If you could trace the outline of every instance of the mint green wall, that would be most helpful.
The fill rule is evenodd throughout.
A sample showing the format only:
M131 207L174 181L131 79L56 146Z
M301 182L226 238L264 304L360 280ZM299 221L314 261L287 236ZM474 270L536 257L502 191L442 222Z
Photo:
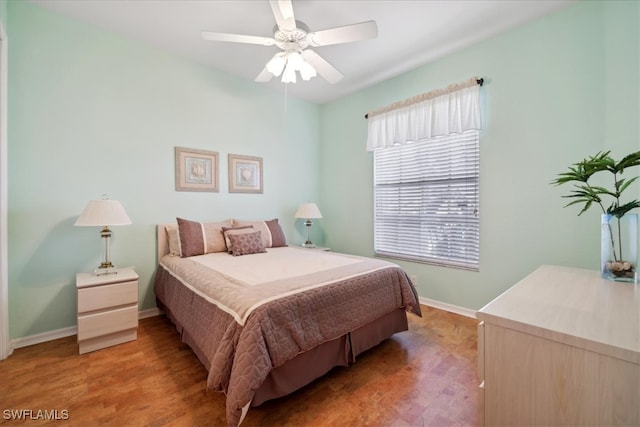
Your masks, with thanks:
M0 2L0 11L9 35L9 280L11 338L17 338L75 325L76 302L74 280L76 271L88 271L98 264L103 252L97 230L72 225L88 200L106 193L123 203L135 224L115 228L111 256L117 265L135 265L141 276L140 309L155 307L151 283L155 266L155 223L173 221L176 215L205 221L230 217L257 218L279 217L290 241L302 240L305 229L291 217L301 201L316 200L325 218L314 225L314 241L344 252L372 255L372 154L365 151L366 121L363 116L368 110L477 75L488 81L483 91L485 127L481 142L481 272L469 272L400 261L411 275L416 275L421 296L476 310L543 262L594 268L598 262L599 226L596 210L576 218L576 210L562 208L564 190L547 184L568 165L600 150L612 149L615 156L640 148L640 46L638 2L583 2L361 92L321 107L289 98L286 112L282 95L142 44L80 23L22 1ZM174 192L173 148L177 145L220 152L220 193ZM227 153L263 156L265 168L265 193L261 195L228 194L226 160Z
M7 22L7 0L0 0L0 21L5 28L6 28Z
M590 1L577 4L390 80L322 107L320 185L320 203L324 216L325 244L336 250L364 255L373 254L372 179L372 154L365 151L367 124L363 116L367 111L477 75L486 81L482 94L485 127L481 135L481 256L479 273L407 262L398 262L412 275L417 276L418 291L423 297L471 309L478 309L541 264L557 264L597 269L599 262L599 213L594 210L577 217L577 209L564 209L566 188L550 186L549 182L573 163L602 150L611 150L615 158L640 149L639 111L640 14L638 1Z
M286 112L283 92L269 91L259 85L238 79L146 45L108 33L22 1L8 2L9 62L9 279L10 335L13 339L76 325L75 273L97 267L103 252L98 228L72 226L89 199L99 198L103 192L123 203L134 225L113 228L112 259L118 266L134 265L141 276L140 309L155 307L152 282L156 259L155 223L175 221L176 216L200 220L215 220L231 217L259 219L279 217L289 241L300 242L306 234L303 225L292 218L299 204L317 197L319 107L289 98ZM220 193L174 192L174 149L175 145L220 152ZM229 153L264 157L264 195L227 193L227 157Z

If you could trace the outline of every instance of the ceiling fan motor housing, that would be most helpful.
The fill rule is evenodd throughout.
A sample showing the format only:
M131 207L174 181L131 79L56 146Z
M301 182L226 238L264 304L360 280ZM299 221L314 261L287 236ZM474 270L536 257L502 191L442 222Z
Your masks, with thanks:
M299 52L305 49L309 46L309 42L307 36L309 29L305 24L299 21L296 21L296 28L290 31L281 29L276 25L274 28L274 37L275 43L278 47L286 52L298 51Z

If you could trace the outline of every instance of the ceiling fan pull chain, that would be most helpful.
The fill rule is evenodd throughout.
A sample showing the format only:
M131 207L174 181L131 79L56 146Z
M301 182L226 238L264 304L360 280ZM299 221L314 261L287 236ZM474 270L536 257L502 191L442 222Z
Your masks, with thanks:
M287 112L288 100L288 84L290 83L285 83L284 96L284 110L285 114Z

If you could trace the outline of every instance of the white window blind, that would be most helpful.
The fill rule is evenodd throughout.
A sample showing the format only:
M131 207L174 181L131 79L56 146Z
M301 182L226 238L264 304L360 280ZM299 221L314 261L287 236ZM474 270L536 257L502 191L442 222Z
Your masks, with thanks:
M468 130L462 133L430 138L419 141L381 148L374 151L374 248L377 255L477 270L479 266L479 130Z

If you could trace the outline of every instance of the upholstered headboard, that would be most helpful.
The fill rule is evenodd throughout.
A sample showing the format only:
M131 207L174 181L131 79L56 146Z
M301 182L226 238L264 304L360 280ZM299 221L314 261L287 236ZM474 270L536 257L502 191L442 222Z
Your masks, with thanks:
M176 224L157 224L157 249L158 261L165 255L169 253L169 248L168 237L164 226L172 225Z

